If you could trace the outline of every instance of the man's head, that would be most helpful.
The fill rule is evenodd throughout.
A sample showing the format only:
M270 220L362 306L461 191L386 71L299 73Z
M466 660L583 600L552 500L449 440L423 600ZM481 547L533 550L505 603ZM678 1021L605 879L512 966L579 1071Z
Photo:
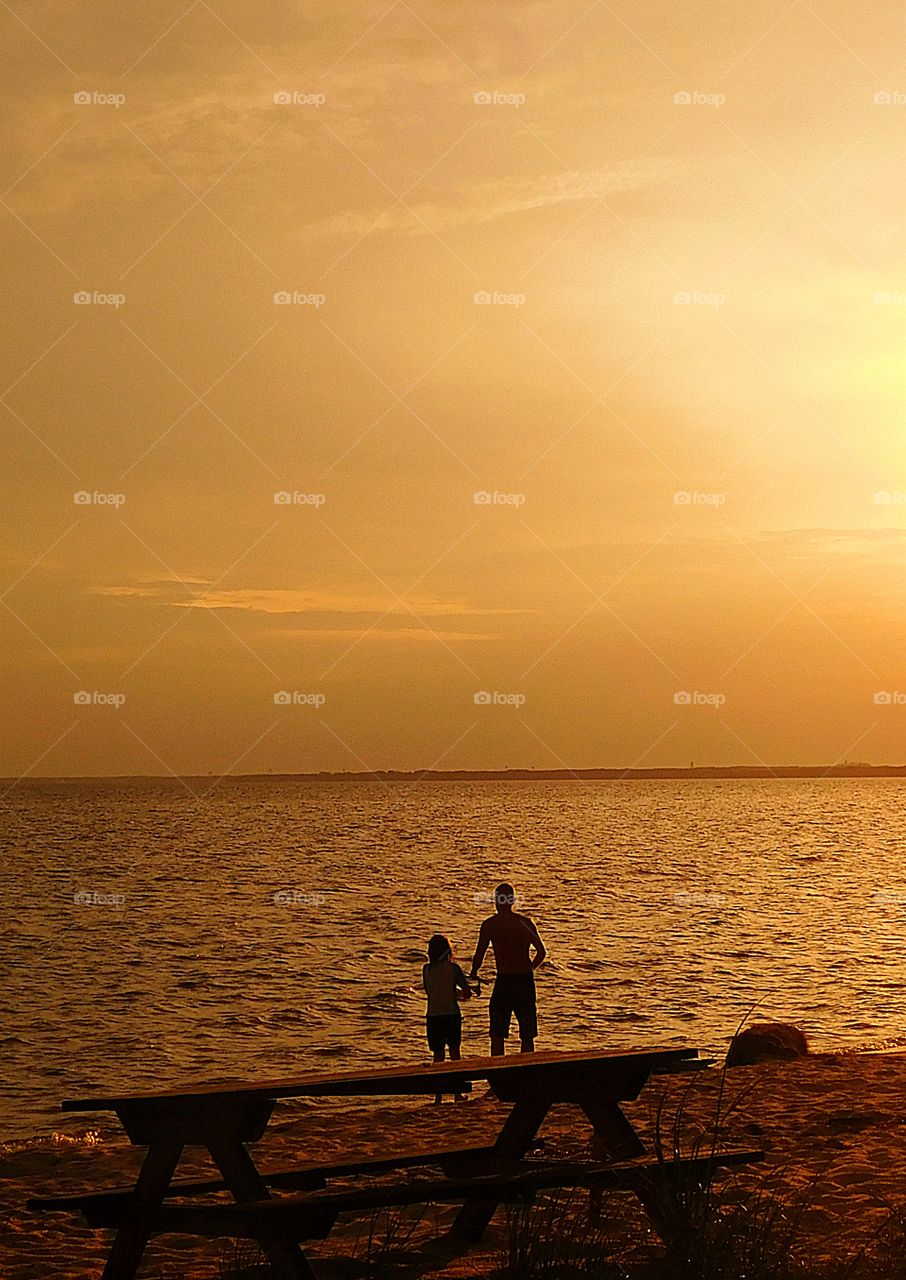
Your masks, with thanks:
M500 883L495 890L495 906L498 913L503 913L512 911L515 898L515 892L513 886L507 883Z

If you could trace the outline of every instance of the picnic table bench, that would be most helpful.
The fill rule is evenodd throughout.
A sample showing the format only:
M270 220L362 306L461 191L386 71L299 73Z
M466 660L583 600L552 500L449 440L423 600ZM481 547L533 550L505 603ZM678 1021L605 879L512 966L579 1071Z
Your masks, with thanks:
M703 1063L695 1049L677 1048L624 1052L551 1052L471 1059L422 1067L403 1066L367 1071L304 1074L290 1079L63 1101L64 1111L115 1111L132 1143L148 1149L134 1188L31 1200L30 1207L40 1210L79 1210L90 1225L116 1229L102 1280L134 1280L150 1235L161 1232L257 1239L280 1280L313 1276L299 1242L326 1236L340 1213L422 1202L462 1203L451 1231L462 1240L478 1240L500 1204L553 1186L616 1186L635 1191L657 1229L665 1229L651 1176L670 1177L670 1166L703 1175L718 1166L762 1157L760 1152L729 1152L669 1163L644 1157L644 1145L619 1106L637 1097L652 1073L694 1069ZM278 1100L301 1097L433 1096L437 1092L468 1092L475 1081L486 1081L498 1100L513 1104L494 1144L395 1154L328 1165L303 1162L288 1170L261 1171L247 1148L262 1137ZM578 1104L595 1134L599 1163L527 1161L526 1156L552 1104ZM445 1177L340 1191L327 1188L329 1180L439 1164ZM222 1178L203 1181L173 1180L179 1160L185 1146L206 1147ZM193 1199L228 1190L236 1203ZM272 1198L269 1188L289 1192Z

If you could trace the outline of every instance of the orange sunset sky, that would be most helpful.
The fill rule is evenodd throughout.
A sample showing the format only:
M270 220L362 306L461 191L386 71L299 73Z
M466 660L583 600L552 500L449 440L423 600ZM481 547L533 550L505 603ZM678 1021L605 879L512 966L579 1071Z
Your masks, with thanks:
M4 53L2 472L2 775L175 774L377 768L469 768L904 761L906 578L906 74L901 3L607 3L398 0L346 4L161 0L132 4L15 3L0 7Z

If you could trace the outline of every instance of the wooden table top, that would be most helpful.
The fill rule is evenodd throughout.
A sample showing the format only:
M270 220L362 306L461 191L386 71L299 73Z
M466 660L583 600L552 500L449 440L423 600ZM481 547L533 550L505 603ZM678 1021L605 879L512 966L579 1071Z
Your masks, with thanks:
M696 1059L698 1052L694 1047L617 1050L548 1051L493 1057L476 1057L435 1064L403 1064L382 1068L340 1072L308 1072L278 1080L229 1082L213 1085L193 1085L160 1092L107 1095L63 1100L60 1108L65 1111L96 1111L181 1102L224 1101L229 1098L246 1099L273 1099L309 1096L372 1096L432 1093L439 1084L448 1091L457 1083L468 1084L477 1079L491 1082L496 1078L534 1073L541 1079L549 1080L553 1075L573 1079L592 1074L602 1078L632 1067L652 1070Z

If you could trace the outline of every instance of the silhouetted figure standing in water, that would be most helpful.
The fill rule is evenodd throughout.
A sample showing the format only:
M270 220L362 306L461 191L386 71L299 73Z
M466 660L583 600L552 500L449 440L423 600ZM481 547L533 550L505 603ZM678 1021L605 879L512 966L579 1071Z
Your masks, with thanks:
M451 1061L461 1060L462 1017L458 1005L459 1000L471 998L472 993L462 969L453 962L452 950L446 935L434 934L428 943L428 963L423 966L423 985L427 998L426 1030L428 1042L435 1063L444 1062L447 1045ZM456 1101L466 1101L465 1095L456 1092ZM441 1103L441 1093L436 1093L435 1102Z
M497 974L489 1005L489 1025L491 1054L497 1056L505 1054L504 1042L509 1033L511 1016L515 1014L518 1025L522 1052L532 1052L537 1034L537 1021L534 973L546 957L546 949L531 918L514 912L515 891L511 885L502 882L495 891L496 913L482 923L469 977L476 978L489 946L493 948Z

